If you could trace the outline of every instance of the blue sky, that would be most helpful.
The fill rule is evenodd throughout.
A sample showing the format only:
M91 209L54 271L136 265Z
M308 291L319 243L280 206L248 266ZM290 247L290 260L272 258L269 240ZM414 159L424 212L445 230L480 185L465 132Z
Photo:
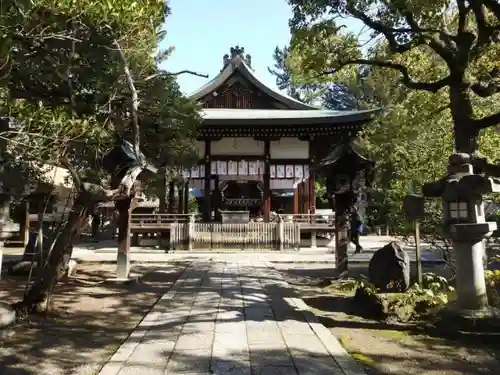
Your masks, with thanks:
M283 46L289 43L290 36L288 22L291 12L286 0L168 0L172 12L165 25L167 37L160 47L175 46L175 50L171 56L162 66L167 70L173 72L187 69L202 73L208 74L210 79L217 75L222 67L222 58L224 54L229 53L230 48L237 45L245 48L245 53L249 53L252 57L252 66L257 74L264 82L272 87L276 87L274 77L268 73L267 67L272 66L273 62L272 54L276 46ZM205 83L208 79L187 75L180 75L178 81L183 92L189 94Z

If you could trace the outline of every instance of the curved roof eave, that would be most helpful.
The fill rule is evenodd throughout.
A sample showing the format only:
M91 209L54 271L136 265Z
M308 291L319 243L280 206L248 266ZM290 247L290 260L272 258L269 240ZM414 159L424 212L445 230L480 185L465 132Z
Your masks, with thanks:
M238 70L253 84L265 93L274 99L286 105L292 109L303 110L318 110L320 108L306 104L300 101L283 94L267 86L257 77L240 56L236 56L224 69L224 70L213 79L203 86L197 91L189 95L189 98L194 101L201 99L204 96L214 91L219 87L237 70Z

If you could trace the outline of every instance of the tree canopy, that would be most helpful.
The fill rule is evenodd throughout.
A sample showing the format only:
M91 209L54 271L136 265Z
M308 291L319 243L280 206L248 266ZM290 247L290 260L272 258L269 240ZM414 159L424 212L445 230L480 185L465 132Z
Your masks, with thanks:
M333 64L342 61L342 56L332 52L347 40L352 44L351 52L367 60L382 61L396 61L411 72L411 79L421 83L448 73L447 64L428 47L421 46L399 54L391 51L385 37L375 37L368 46L363 47L362 38L346 30L337 30L333 33L325 33L326 28L309 24L293 35L291 47L286 47L289 52L284 61L276 60L275 71L288 75L286 90L293 86L299 96L303 87L346 87L346 96L338 95L338 91L318 90L317 95L323 106L335 109L342 109L338 102L351 103L351 108L367 108L380 107L384 109L374 122L366 125L358 139L367 154L377 165L376 179L373 186L373 200L369 207L371 224L388 225L400 231L405 229L406 221L402 209L402 198L409 193L419 193L423 183L437 179L445 172L448 156L453 152L454 140L454 121L450 104L449 88L445 87L435 92L410 88L401 81L401 72L397 69L370 64L337 65L332 71ZM482 131L483 136L479 139L478 150L497 163L500 159L500 137L493 127ZM481 97L472 93L470 99L476 118L486 118L499 112L498 96ZM478 72L471 70L468 74L470 81L476 81ZM307 31L310 40L302 39ZM340 29L342 19L336 18ZM323 23L328 20L323 13ZM493 60L489 63L493 65L497 62Z
M193 150L193 137L198 118L197 107L181 94L175 79L177 74L160 70L157 63L167 57L170 50L158 51L158 45L165 35L163 28L169 9L163 0L31 0L5 0L0 15L0 116L16 128L0 132L0 137L8 142L9 160L27 166L52 164L65 166L70 172L77 193L68 216L36 276L35 282L29 286L22 302L15 306L21 312L31 312L47 307L49 293L63 273L71 255L72 243L84 220L100 201L113 200L122 217L128 217L132 198L136 192L136 179L146 166L141 150L145 150L146 158L160 167L177 165L188 159ZM117 139L127 148L127 157L102 163L102 157ZM119 232L124 236L130 235L122 225ZM104 169L111 174L111 179L105 180ZM128 162L126 158L135 158L138 162ZM125 137L130 143L122 142Z
M474 0L423 1L347 0L335 1L313 0L288 0L293 10L293 16L290 22L292 33L290 56L290 68L306 81L361 65L391 69L399 74L399 82L409 89L434 93L445 92L443 103L447 104L453 123L454 148L459 152L474 153L478 146L478 136L481 130L500 123L500 112L486 113L474 111L474 101L478 98L489 98L498 96L500 80L500 4L495 0ZM372 40L383 41L385 50L382 55L371 50L364 52L358 35L344 30L342 22L347 18L354 18L360 21L370 30ZM421 71L422 64L414 58L407 58L424 53L436 68Z
M168 56L168 51L157 51L158 45L165 35L162 27L170 9L160 0L135 1L59 0L40 0L28 2L12 0L3 3L4 12L0 16L0 31L4 37L0 40L0 115L16 119L18 128L9 138L12 153L30 161L51 162L64 153L80 171L92 174L98 171L99 160L117 134L132 139L134 116L130 108L132 92L123 67L125 61L139 96L137 110L141 144L147 151L147 156L160 166L177 163L191 153L191 139L198 120L196 107L180 93L174 74L159 70L157 62Z

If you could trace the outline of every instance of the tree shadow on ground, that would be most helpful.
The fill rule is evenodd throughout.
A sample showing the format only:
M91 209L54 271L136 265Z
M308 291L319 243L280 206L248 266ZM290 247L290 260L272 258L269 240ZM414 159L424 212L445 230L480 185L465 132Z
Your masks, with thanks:
M34 318L13 328L13 335L1 343L0 374L27 375L64 374L87 375L97 373L103 364L125 340L132 345L131 357L118 365L128 367L129 374L138 374L150 367L148 374L163 374L165 367L172 366L169 374L209 373L210 366L224 375L230 368L242 369L251 365L255 370L253 374L293 375L298 368L300 374L335 374L335 361L319 349L306 341L306 337L315 337L307 324L305 316L292 301L299 294L282 280L280 272L265 266L251 265L234 267L230 264L199 261L186 270L186 263L134 265L133 271L144 275L140 283L116 284L101 281L114 275L115 265L82 265L79 271L80 280L71 279L57 288L52 301L57 308L45 318ZM371 368L380 370L379 375L393 374L378 363L408 363L408 356L399 352L390 354L368 353L363 355L377 364ZM466 361L458 352L443 356L445 361L424 363L423 368L454 371L458 364ZM246 331L251 351L237 350L238 326ZM464 373L476 375L495 374L484 369L492 368L491 359L486 359L473 371ZM2 281L0 296L11 300L19 298L23 291L5 293L8 281ZM319 314L326 326L333 327L341 323L334 315ZM214 359L207 348L213 342L219 342L219 349L214 348ZM183 347L178 340L182 337L196 343ZM218 341L205 337L219 334L222 339ZM268 337L275 333L279 338L270 343ZM129 333L139 324L138 329L129 337ZM289 336L293 342L282 343ZM416 343L407 342L407 348ZM351 330L362 330L351 326ZM290 352L295 359L290 359Z

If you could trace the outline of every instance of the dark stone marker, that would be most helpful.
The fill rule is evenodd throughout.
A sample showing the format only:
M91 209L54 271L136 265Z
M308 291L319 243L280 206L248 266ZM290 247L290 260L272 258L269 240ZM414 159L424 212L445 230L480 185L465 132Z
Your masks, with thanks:
M369 281L382 292L403 292L408 289L410 282L410 262L409 255L395 242L393 241L376 251L369 263Z

